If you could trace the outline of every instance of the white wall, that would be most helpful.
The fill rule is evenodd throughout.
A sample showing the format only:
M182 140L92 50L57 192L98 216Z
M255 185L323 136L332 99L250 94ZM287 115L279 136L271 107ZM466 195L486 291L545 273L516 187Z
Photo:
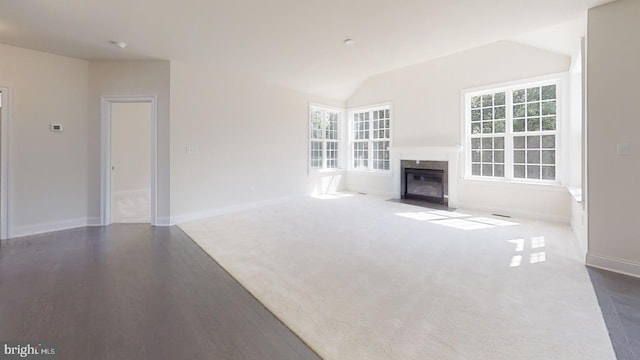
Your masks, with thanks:
M394 115L393 122L393 146L453 146L461 143L462 109L462 90L566 71L570 68L571 58L511 42L498 42L424 63L375 76L366 81L347 101L348 108L389 101L393 102ZM565 189L558 187L504 184L480 181L467 181L461 179L459 183L460 206L464 207L568 222L571 214L570 196ZM347 177L347 186L350 190L391 194L391 176L371 175L362 173L350 172Z
M640 91L640 43L637 38L640 33L640 2L636 0L620 0L589 11L587 72L588 96L588 176L587 195L589 252L587 260L589 264L640 276L640 236L637 228L640 199L638 184L640 177L640 121L638 113L638 99ZM629 144L631 153L627 156L617 156L617 144Z
M308 107L310 102L341 106L341 104L323 99L312 98L305 94L266 83L259 80L208 65L171 61L171 213L173 223L215 214L235 208L301 194L308 194L315 190L323 188L323 176L316 174L308 176ZM335 181L340 182L339 172ZM187 147L191 148L191 153L187 154Z
M84 61L0 44L0 85L12 87L9 161L11 167L9 173L9 215L10 237L77 226L86 225L88 191L87 124L88 63ZM61 123L64 127L64 133L49 132L50 123Z
M170 129L169 121L170 91L170 65L168 61L92 61L89 65L89 100L90 120L88 132L89 144L89 189L90 193L88 206L90 219L94 223L99 223L100 211L100 110L102 96L157 96L157 128L158 140L157 165L158 179L157 186L158 198L156 204L159 224L168 224L170 213L170 159L169 155Z

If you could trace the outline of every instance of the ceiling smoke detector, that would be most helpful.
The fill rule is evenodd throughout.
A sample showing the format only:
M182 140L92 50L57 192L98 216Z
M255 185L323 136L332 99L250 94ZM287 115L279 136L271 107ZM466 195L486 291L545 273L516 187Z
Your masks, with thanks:
M114 46L115 46L122 49L126 48L128 45L127 43L119 41L111 41L110 43Z
M355 40L349 38L344 40L344 45L349 46L351 46L355 44Z

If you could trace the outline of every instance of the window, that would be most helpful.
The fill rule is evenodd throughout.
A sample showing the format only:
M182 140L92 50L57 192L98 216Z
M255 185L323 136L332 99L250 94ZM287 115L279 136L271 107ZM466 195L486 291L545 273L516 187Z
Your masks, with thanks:
M311 169L335 169L339 168L339 140L341 111L317 106L310 106L310 155L309 160Z
M466 113L467 163L467 174L471 177L554 183L557 179L557 164L556 160L558 132L558 80L541 83L534 83L526 85L518 85L486 91L467 93L465 97Z
M390 153L389 149L391 144L391 115L390 106L387 105L378 107L353 111L350 113L352 130L351 133L351 168L361 170L386 171L390 171Z

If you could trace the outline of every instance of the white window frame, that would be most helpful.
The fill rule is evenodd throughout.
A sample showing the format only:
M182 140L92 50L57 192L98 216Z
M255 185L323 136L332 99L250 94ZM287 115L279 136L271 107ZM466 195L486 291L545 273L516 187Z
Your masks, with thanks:
M567 93L567 73L561 73L526 79L478 88L463 90L462 95L462 108L463 112L462 121L462 142L464 146L464 179L469 180L478 180L500 182L520 183L538 185L559 185L563 183L566 165L563 160L564 158L562 145L567 134L566 124L568 117L565 104L568 100ZM484 176L472 175L472 150L471 141L473 137L471 133L471 98L478 95L493 94L505 91L506 122L505 133L494 133L485 135L489 137L495 137L504 136L505 140L504 153L505 172L503 177ZM513 132L513 90L548 85L556 85L556 130L547 132L535 131ZM551 180L520 178L514 178L514 150L513 141L514 137L537 135L551 134L555 135L555 179Z
M348 117L348 136L349 140L348 145L348 167L349 171L368 172L372 173L391 174L393 167L393 162L390 151L393 143L393 127L394 123L393 119L394 115L393 107L391 102L387 102L377 104L351 108L347 109ZM373 129L373 111L389 110L389 137L381 139L374 139L372 135ZM389 154L389 169L373 169L373 163L374 159L373 152L373 143L380 141L388 141L389 143L387 150ZM369 112L369 138L365 140L356 140L354 129L354 114L364 112ZM354 167L354 146L356 142L368 143L368 164L367 168Z
M307 163L309 172L326 172L339 171L344 169L344 154L345 150L344 143L344 119L345 113L344 109L339 108L315 103L309 103L308 120L307 118L308 130L308 159ZM327 139L326 134L325 121L322 122L322 139L320 140L312 138L312 113L318 109L324 113L327 112L338 114L338 120L337 139ZM312 142L322 142L322 167L313 167L311 162L312 160ZM338 154L337 159L337 167L327 167L327 142L336 143L337 145L337 150Z

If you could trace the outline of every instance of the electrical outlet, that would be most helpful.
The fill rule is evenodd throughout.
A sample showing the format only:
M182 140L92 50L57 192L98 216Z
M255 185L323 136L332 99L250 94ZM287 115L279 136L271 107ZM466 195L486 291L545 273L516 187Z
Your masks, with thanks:
M198 147L196 146L186 146L186 150L185 151L187 155L197 154L198 152Z

